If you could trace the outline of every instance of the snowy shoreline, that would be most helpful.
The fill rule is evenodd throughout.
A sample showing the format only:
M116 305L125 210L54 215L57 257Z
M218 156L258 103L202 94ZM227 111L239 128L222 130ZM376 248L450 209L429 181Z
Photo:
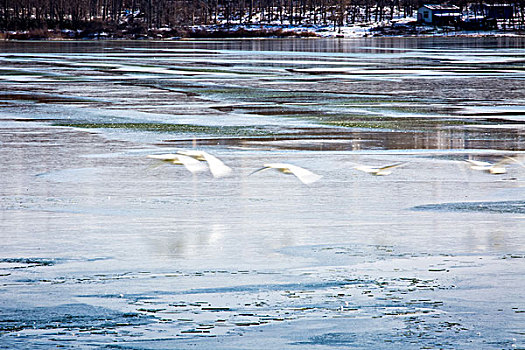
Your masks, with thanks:
M458 30L451 28L436 27L427 25L422 25L411 23L407 21L399 22L380 23L376 22L365 24L364 23L344 26L323 25L307 26L275 25L237 25L231 26L226 30L224 26L214 26L200 27L197 29L204 29L211 33L215 31L235 32L238 31L256 31L260 30L273 31L280 30L284 33L293 33L300 37L341 38L385 37L417 37L450 36L481 37L488 36L492 37L497 36L525 36L525 32L516 30L478 30L474 31Z
M196 39L233 39L256 38L346 38L385 37L515 37L525 36L525 32L518 30L457 30L452 27L437 27L416 23L413 17L395 21L362 23L343 26L334 26L333 24L319 25L256 24L204 25L190 27L183 30L175 30L171 28L162 28L151 30L147 34L137 35L124 35L120 33L104 31L86 34L80 31L65 30L29 31L11 31L0 33L0 39L9 40L165 40Z

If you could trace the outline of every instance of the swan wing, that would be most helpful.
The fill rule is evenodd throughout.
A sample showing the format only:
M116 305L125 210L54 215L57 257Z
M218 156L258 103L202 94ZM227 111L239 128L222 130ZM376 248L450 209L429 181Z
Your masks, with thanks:
M518 164L523 167L525 167L525 164L516 158L514 157L505 157L508 158L509 162L514 162Z
M354 169L368 173L374 173L380 170L379 168L370 166L362 165L358 165L353 167Z
M153 154L147 156L148 158L155 159L165 162L169 162L175 164L181 164L185 166L189 171L193 173L206 170L206 166L201 163L197 160L191 157L186 156L178 154Z
M147 155L148 158L155 159L163 161L170 161L170 162L175 160L180 156L176 154L150 154L152 155Z
M206 166L202 163L196 159L188 156L182 155L177 155L177 160L174 160L174 164L177 161L184 165L189 171L193 173L200 172L206 170Z
M265 165L262 167L257 169L249 174L249 176L261 171L266 170L272 168L269 166Z
M315 182L319 180L323 176L314 173L306 169L293 165L288 165L288 167L289 171L293 174L302 182L307 185Z
M222 177L229 175L232 171L232 169L226 165L219 159L205 152L201 152L201 155L208 164L208 165L213 176L217 178Z
M469 159L464 160L474 166L479 167L488 167L492 166L492 163L481 161L480 161Z
M205 152L197 150L180 150L176 152L178 153L176 154L180 154L194 158L200 161L205 161L204 152L205 154Z
M385 170L394 168L402 166L406 164L406 162L399 162L401 163L397 163L380 167L380 170Z
M513 157L506 156L493 165L495 166L493 167L500 167L506 164L512 163L516 163L520 165L525 167L525 165L517 159Z

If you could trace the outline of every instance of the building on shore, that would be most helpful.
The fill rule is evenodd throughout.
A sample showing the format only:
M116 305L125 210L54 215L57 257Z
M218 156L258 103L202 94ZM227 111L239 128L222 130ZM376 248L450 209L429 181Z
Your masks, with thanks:
M424 5L418 9L418 21L426 24L438 26L443 26L452 25L460 22L462 17L462 13L461 9L457 6L453 5Z
M483 4L482 7L484 15L487 19L504 20L510 20L514 18L514 6L511 4Z

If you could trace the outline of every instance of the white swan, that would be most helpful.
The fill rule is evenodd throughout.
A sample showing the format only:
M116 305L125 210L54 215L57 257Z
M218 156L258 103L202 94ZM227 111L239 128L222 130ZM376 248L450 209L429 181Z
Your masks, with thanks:
M207 162L210 170L213 176L217 178L222 177L229 175L232 171L232 169L226 165L220 160L214 156L211 155L203 151L195 150L182 150L177 152L176 154L190 157L198 161L203 161Z
M315 182L319 180L322 176L314 173L306 169L291 164L283 163L270 163L262 165L263 167L254 171L250 175L258 172L269 169L274 169L285 174L295 175L300 181L307 185Z
M484 171L494 175L503 174L507 172L505 165L512 162L515 162L523 166L521 162L516 159L511 157L506 156L499 161L495 163L490 162L467 159L465 161L470 164L470 168L474 170Z
M388 175L392 173L392 169L398 167L402 166L407 163L403 162L401 163L397 163L384 166L376 166L358 165L353 167L354 169L368 173L377 176L383 176Z
M149 158L156 159L168 163L180 165L184 165L190 172L194 173L204 171L206 170L206 166L197 160L191 157L179 154L154 154L146 156Z

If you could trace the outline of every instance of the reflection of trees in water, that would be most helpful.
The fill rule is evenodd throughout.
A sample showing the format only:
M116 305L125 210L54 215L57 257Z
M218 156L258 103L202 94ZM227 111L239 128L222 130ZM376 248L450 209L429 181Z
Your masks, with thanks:
M489 149L505 151L520 151L525 150L525 141L522 130L516 129L503 129L489 130L481 128L477 130L464 130L445 127L441 129L418 131L411 130L389 131L339 131L336 136L328 131L311 135L304 131L303 136L289 137L285 136L265 137L230 138L214 138L210 140L202 139L198 141L202 145L214 145L218 144L230 146L240 146L248 148L262 148L298 150L333 151L349 151L383 149L398 150L410 150L414 149L439 150ZM190 142L178 141L177 145L188 147Z
M507 229L498 228L493 224L489 223L484 225L479 225L476 227L470 227L465 234L463 240L464 240L463 244L472 252L501 251L505 253L512 245L513 237L516 233L515 228L510 227Z
M172 231L160 233L147 238L153 248L155 255L163 257L180 257L193 258L201 256L204 257L213 254L214 252L222 250L223 241L222 240L227 229L227 226L219 223L211 224L200 223L186 227L176 228Z

